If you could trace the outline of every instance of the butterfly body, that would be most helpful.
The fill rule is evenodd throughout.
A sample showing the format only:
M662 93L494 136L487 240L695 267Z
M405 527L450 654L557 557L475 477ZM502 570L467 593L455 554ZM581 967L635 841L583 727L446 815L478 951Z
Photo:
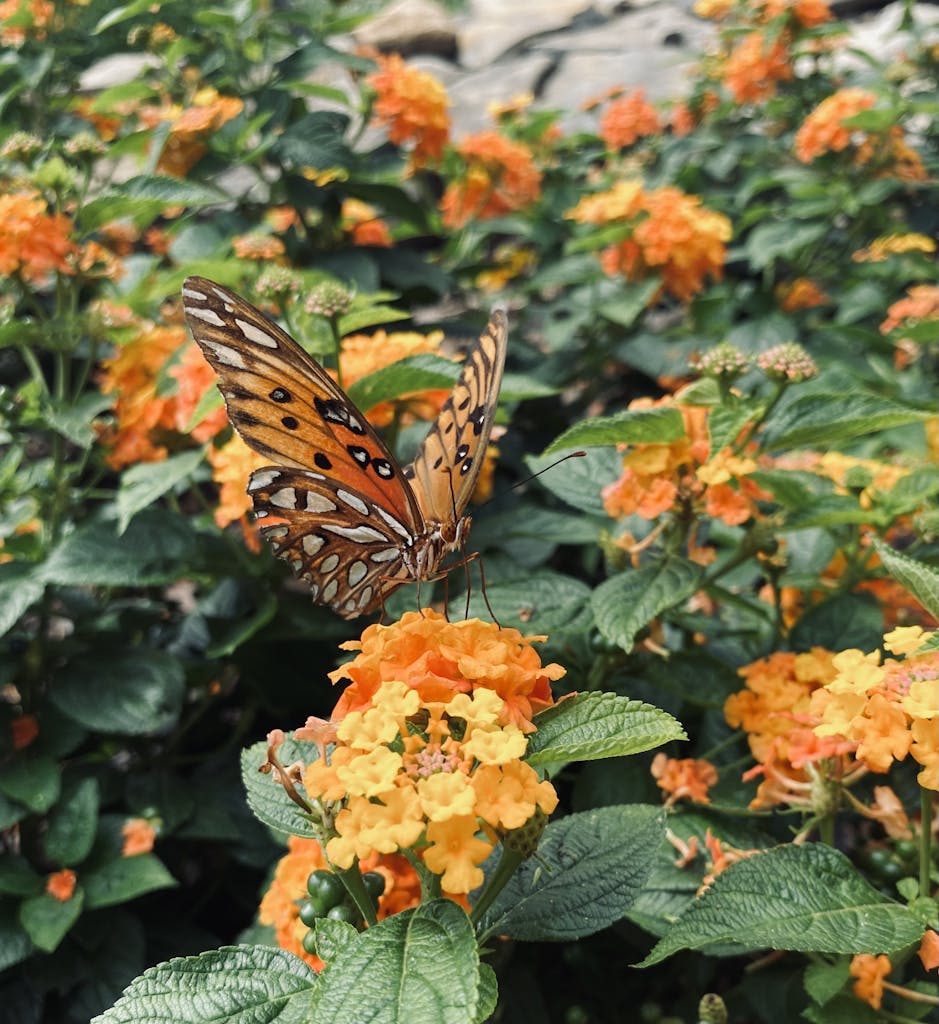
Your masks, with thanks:
M447 553L461 548L471 523L464 512L479 474L491 430L504 364L507 332L505 313L497 310L465 363L460 377L412 463L402 469L372 427L325 370L276 324L231 291L204 278L190 277L183 287L184 308L192 334L216 372L232 424L249 446L275 463L254 471L247 486L264 536L309 586L313 598L348 619L371 612L402 582L432 579Z

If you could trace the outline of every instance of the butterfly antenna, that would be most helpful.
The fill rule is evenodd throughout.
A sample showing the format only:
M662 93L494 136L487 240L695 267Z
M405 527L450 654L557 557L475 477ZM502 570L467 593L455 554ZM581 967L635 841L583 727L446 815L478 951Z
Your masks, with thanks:
M549 465L525 478L518 481L497 495L494 495L482 503L477 506L477 510L481 509L504 494L516 489L530 482L539 476L551 470L571 458L585 457L588 453L583 450L570 452Z

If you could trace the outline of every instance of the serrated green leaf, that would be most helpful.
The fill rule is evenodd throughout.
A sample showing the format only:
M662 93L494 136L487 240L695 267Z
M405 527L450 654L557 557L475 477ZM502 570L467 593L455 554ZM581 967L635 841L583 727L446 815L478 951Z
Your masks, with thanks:
M625 294L614 300L602 303L597 309L598 315L611 322L626 328L632 327L635 322L648 307L653 297L661 287L661 280L655 276L646 281L622 286Z
M112 405L113 399L111 395L104 395L98 392L88 392L72 405L46 409L43 413L43 418L50 427L77 446L83 449L90 448L97 436L92 424L98 414Z
M547 570L539 570L519 578L492 582L487 579L486 598L499 623L530 633L542 633L549 634L582 632L590 626L589 587L580 580ZM489 614L481 589L472 591L468 617L483 617ZM462 618L466 608L464 595L453 597L449 607L454 618Z
M117 858L97 868L82 873L81 880L85 890L86 906L90 909L105 907L126 902L146 893L165 888L175 887L178 883L159 859L153 853L144 853L133 856Z
M323 973L313 997L309 1024L362 1024L362 1006L367 1006L369 1024L406 1024L422 1020L436 1024L474 1024L479 996L479 956L473 928L464 910L449 900L437 900L389 917L358 936Z
M96 834L99 804L99 791L97 779L87 778L65 788L62 796L50 815L43 843L46 855L52 862L61 866L73 866L84 860L91 848Z
M909 909L885 898L862 877L842 853L818 842L806 846L784 845L737 862L721 873L699 899L691 904L679 920L639 966L650 967L682 949L702 949L720 943L733 943L747 950L770 949L839 954L891 954L919 940L923 925Z
M850 977L850 961L846 959L833 964L818 962L810 964L806 969L803 978L805 990L816 1004L823 1005L828 1002L844 988Z
M118 517L118 533L123 535L134 515L153 504L160 497L170 491L181 481L188 480L204 458L204 451L200 448L175 454L160 462L139 463L129 468L123 473L116 498Z
M27 959L35 948L28 935L18 920L19 906L14 906L11 902L0 905L0 970L4 970Z
M498 980L495 972L489 964L482 961L479 965L479 991L477 1015L475 1019L475 1024L483 1024L491 1018L495 1011L498 1003Z
M533 474L548 469L537 481L540 485L570 506L607 520L608 516L603 506L602 489L621 476L623 455L611 447L587 449L586 456L567 460L549 469L557 460L552 456L527 457L524 461Z
M49 698L57 708L76 722L97 733L144 735L158 732L175 722L181 710L185 685L185 673L179 660L165 651L143 647L100 651L75 658L57 674Z
M787 221L767 221L756 226L747 237L743 247L752 268L758 270L770 266L779 257L791 258L798 255L808 246L813 245L830 230L828 222L809 222L800 224Z
M365 411L382 402L395 400L405 395L413 395L427 390L450 389L460 374L460 365L429 353L422 353L399 360L362 378L349 387L348 394L357 407Z
M126 218L133 220L136 225L143 226L162 214L169 207L178 205L187 207L212 205L224 201L226 197L221 192L196 183L158 175L141 175L124 182L119 191L98 196L81 207L80 216L81 227L87 231L93 230L110 221ZM152 153L158 153L163 144L157 137L158 130L154 134ZM164 127L163 134L168 134L169 124Z
M901 554L876 538L873 543L884 567L893 579L898 582L913 595L920 604L935 618L939 618L939 570Z
M51 952L56 949L82 912L84 896L81 886L77 886L70 899L63 901L45 892L21 902L18 920L34 945L45 952Z
M11 853L7 853L0 860L0 895L29 896L36 895L44 889L44 880L30 865L24 857Z
M757 411L751 406L742 404L730 405L722 404L712 408L708 415L708 428L711 444L710 451L715 453L732 444L746 425L757 416Z
M279 948L246 945L225 947L193 957L177 958L149 969L132 983L113 1007L93 1020L91 1024L140 1024L144 1021L181 1024L310 1024L310 1000L319 980L317 974L300 959Z
M342 921L336 921L326 917L316 919L314 931L317 954L327 965L342 955L344 951L356 942L359 932L352 924Z
M484 935L506 935L521 940L544 941L568 941L598 932L623 917L639 894L649 874L664 833L664 816L661 808L638 805L606 807L565 816L547 826L538 847L538 857L523 862L479 925Z
M506 402L511 402L548 397L557 394L559 389L547 385L533 377L525 374L506 372L503 377L500 393L501 399Z
M259 768L267 761L268 747L266 741L259 741L241 752L241 773L249 806L257 818L265 824L278 831L307 838L319 838L319 831L304 817L300 807L290 799L283 786L276 781L272 773L262 773ZM278 757L282 764L291 764L298 760L309 765L320 756L317 744L307 741L298 741L288 736L278 751Z
M865 394L836 393L814 393L795 400L775 416L766 430L765 438L768 449L777 450L817 445L827 450L841 442L912 422L924 422L935 414L930 410L918 409L880 396Z
M602 635L628 653L632 650L636 634L659 614L682 603L696 591L702 577L702 568L691 562L673 559L654 566L625 572L607 580L594 590L591 599L595 620Z
M353 309L339 318L338 329L340 336L345 336L373 326L398 322L410 318L410 313L392 306L380 304Z
M679 722L666 712L638 700L632 700L615 694L594 691L580 694L566 699L536 716L534 722L538 731L530 736L525 761L534 766L562 762L591 760L632 754L651 749L669 741L687 739Z
M686 434L681 413L676 408L662 408L626 411L615 416L590 418L574 425L549 444L542 455L575 448L630 444L669 443L682 437Z
M43 813L53 806L58 798L61 790L61 776L58 764L50 757L27 754L9 762L0 767L0 792L37 813Z

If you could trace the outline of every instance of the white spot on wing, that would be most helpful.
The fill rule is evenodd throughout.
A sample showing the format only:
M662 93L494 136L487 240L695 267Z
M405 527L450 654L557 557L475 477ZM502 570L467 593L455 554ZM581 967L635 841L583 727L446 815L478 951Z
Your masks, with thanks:
M225 322L211 309L185 306L185 311L188 316L202 321L214 326L225 327Z
M356 561L349 567L348 574L348 579L350 586L355 586L364 578L368 570L366 564L360 561Z
M312 491L308 491L306 497L306 510L319 513L334 511L337 507L330 499L322 495Z
M301 543L305 553L312 556L318 552L323 546L325 542L324 538L314 534L307 534L302 539Z
M339 555L334 553L328 556L320 563L319 568L322 573L329 573L335 570L339 563L340 559Z
M360 608L365 607L370 601L373 593L373 589L370 585L363 589L358 598L358 604Z
M209 297L203 293L198 291L191 287L186 287L184 286L182 290L182 296L185 298L195 299L199 301L204 301Z
M402 537L409 540L412 536L405 526L379 506L375 505L375 509L388 526Z
M338 590L338 581L334 578L324 587L322 595L322 600L327 603L333 600Z
M218 342L207 339L201 339L201 346L211 351L219 362L225 365L240 369L246 369L247 367L243 358L237 350Z
M382 563L390 561L400 556L400 549L396 548L386 548L388 549L381 550L370 555L370 560L377 563Z
M355 495L343 489L337 489L336 494L342 501L363 515L369 515L369 507L364 501Z
M249 492L269 486L281 475L279 470L273 469L261 469L253 472L249 480L247 489Z
M292 509L296 509L296 490L291 487L287 487L274 492L270 497L270 503L278 508Z
M236 325L247 339L268 348L276 349L278 345L277 341L268 333L250 322L236 317L234 321Z
M323 524L321 528L334 534L361 543L373 543L377 541L387 541L387 536L369 526L345 527L333 524Z

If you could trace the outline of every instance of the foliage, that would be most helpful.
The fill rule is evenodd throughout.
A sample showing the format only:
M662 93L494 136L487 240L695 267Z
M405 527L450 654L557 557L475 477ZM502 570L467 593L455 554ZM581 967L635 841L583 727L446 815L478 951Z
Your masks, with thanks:
M381 1021L618 1020L627 1005L647 1018L695 1019L720 991L733 1020L918 1020L935 1008L937 852L930 826L939 782L936 720L939 420L936 416L939 43L911 3L901 10L902 59L852 54L823 0L698 0L697 12L718 22L716 50L702 58L686 99L655 107L639 93L600 96L573 129L524 98L494 110L491 130L454 139L442 85L395 56L346 52L330 43L376 5L305 0L285 6L64 3L0 4L0 106L0 408L4 417L0 473L0 744L0 1005L22 1022L144 1019L341 1021L351 992ZM485 562L486 592L456 569L424 618L407 586L386 602L387 633L344 622L315 605L259 540L243 487L261 460L232 433L210 370L184 328L179 286L190 273L220 281L264 308L334 373L404 463L413 453L460 371L442 337L472 338L495 301L509 308L509 362L471 540ZM370 643L420 629L432 670L384 655L424 702L380 755L386 765L431 739L430 722L471 768L418 792L423 810L394 824L418 830L374 848L348 823L391 806L331 777L331 759L361 755L363 716L407 696L363 682ZM525 688L491 688L500 644L524 665ZM100 61L129 52L139 63L123 83L97 88ZM332 903L306 879L329 869L343 881ZM384 881L377 909L366 892L369 873ZM447 815L473 798L459 835ZM509 489L576 448L587 452ZM539 652L517 631L547 636ZM348 684L337 705L328 678Z

